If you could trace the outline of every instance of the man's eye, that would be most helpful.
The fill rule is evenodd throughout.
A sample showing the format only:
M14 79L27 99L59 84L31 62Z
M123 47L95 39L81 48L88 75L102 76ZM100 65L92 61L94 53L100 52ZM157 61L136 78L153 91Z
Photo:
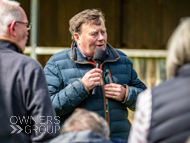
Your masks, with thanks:
M96 36L97 35L97 31L96 33L92 33L93 36Z

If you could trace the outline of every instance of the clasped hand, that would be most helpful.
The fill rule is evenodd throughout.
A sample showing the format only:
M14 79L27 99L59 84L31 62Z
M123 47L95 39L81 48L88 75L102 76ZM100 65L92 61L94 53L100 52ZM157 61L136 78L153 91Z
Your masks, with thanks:
M120 84L110 83L111 84L106 84L104 88L105 90L105 95L106 97L114 99L118 101L123 101L126 93L126 89L121 85ZM89 91L96 86L100 85L100 81L102 77L102 70L98 69L99 68L95 68L91 70L84 75L82 79L83 82Z

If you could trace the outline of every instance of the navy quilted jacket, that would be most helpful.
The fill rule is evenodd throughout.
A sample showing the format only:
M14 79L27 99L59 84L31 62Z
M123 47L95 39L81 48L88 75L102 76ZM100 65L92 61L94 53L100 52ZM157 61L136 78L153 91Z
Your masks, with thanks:
M94 111L104 117L106 116L105 109L105 99L104 92L101 86L97 87L96 96L87 93L83 84L80 80L85 74L87 72L95 67L93 64L88 62L82 55L78 49L76 43L73 43L71 48L58 53L52 56L47 63L44 69L52 102L55 110L58 116L60 116L62 124L66 118L70 115L75 108L84 108L89 110ZM134 111L137 97L138 94L143 91L146 87L137 77L135 70L133 70L133 64L126 55L122 52L113 48L107 43L107 49L109 54L107 55L105 60L102 65L104 84L110 83L108 76L107 69L109 69L111 73L114 84L115 83L123 85L123 84L127 84L129 89L128 94L127 101L124 103L114 100L108 98L109 110L109 121L111 133L111 138L120 138L127 139L129 132L130 128L130 124L128 120L128 112L126 107Z

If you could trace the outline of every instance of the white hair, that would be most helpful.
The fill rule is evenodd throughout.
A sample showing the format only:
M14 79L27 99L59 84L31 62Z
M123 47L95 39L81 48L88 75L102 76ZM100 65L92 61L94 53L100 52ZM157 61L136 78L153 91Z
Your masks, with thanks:
M12 5L16 5L19 6L20 4L20 3L14 0L0 0L1 1Z
M0 35L4 35L7 30L8 26L10 25L13 20L20 20L21 16L20 10L19 9L20 3L16 2L17 1L4 0L0 0Z
M170 78L174 78L172 77L176 76L177 70L182 66L187 63L190 63L190 17L185 18L181 19L181 21L179 25L173 33L169 40L167 48L168 48L168 53L166 65L167 72L167 76Z

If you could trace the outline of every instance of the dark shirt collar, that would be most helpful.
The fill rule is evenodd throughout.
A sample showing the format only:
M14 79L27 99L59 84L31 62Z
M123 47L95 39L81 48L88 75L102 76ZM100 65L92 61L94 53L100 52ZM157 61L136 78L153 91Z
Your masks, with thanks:
M4 38L0 38L0 49L10 49L15 51L19 53L23 53L20 47L14 42L9 39Z

